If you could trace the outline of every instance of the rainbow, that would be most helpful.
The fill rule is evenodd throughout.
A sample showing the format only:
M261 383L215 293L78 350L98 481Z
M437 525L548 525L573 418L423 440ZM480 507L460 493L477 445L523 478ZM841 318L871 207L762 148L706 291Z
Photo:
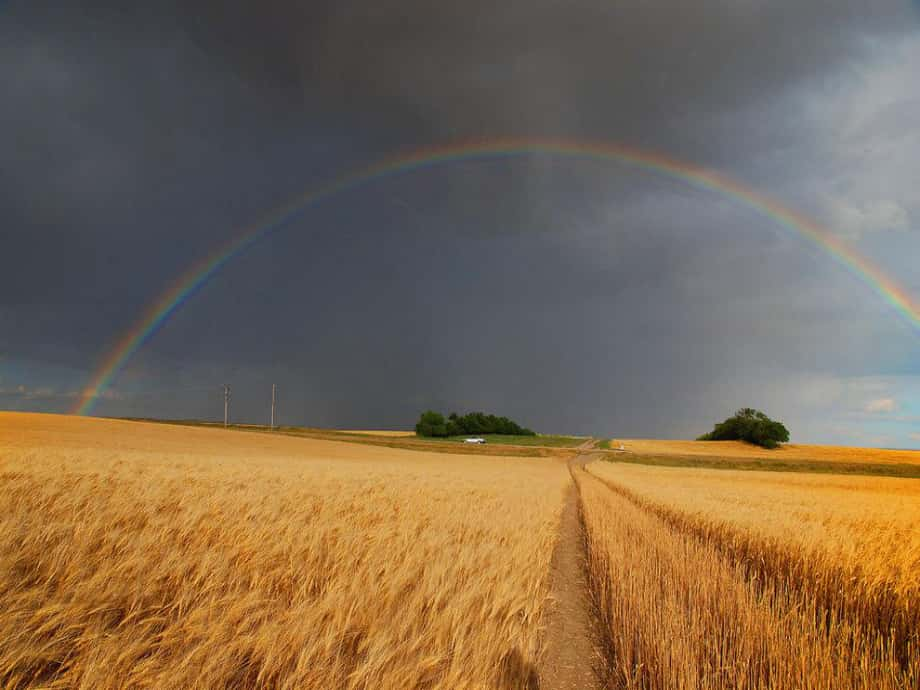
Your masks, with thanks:
M722 174L659 154L623 145L580 141L540 139L504 139L469 142L418 150L386 159L371 166L346 175L296 198L240 231L228 242L192 266L150 305L109 351L78 398L71 413L82 415L91 414L95 403L105 392L130 359L165 323L179 309L221 269L261 240L284 227L312 205L337 194L388 176L408 174L424 168L463 161L546 155L608 161L684 181L697 188L718 193L755 210L780 225L795 232L826 253L875 292L920 333L920 308L905 291L847 244L808 218Z

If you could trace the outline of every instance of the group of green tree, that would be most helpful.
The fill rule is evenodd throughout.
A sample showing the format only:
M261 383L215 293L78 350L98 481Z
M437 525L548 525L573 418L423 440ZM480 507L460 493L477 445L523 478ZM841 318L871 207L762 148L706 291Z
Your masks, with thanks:
M452 412L446 419L442 414L430 410L422 413L419 421L416 425L416 432L419 437L445 437L463 435L482 435L486 434L536 436L535 432L520 425L506 417L478 412L473 412L461 416Z
M737 440L745 441L766 448L776 448L779 443L789 442L789 432L782 423L771 419L762 412L751 408L744 408L737 411L735 415L716 425L712 431L702 436L697 440L708 441Z

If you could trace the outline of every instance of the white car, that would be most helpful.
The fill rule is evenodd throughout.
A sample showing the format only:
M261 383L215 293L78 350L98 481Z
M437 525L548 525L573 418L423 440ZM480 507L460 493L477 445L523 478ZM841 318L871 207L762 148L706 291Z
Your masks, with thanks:
M464 439L464 443L471 444L486 444L486 439L479 437L473 437Z

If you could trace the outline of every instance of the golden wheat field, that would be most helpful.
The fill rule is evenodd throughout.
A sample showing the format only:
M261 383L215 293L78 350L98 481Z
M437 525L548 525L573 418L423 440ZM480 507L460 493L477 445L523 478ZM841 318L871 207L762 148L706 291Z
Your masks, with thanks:
M394 430L343 430L347 433L373 436L395 437L399 438L408 437L413 437L416 435L414 431Z
M611 682L626 688L917 688L920 680L920 484L918 480L655 467L597 462L578 474L589 545L591 573L612 651Z
M0 428L0 686L9 687L88 688L278 687L283 688L511 688L532 686L541 646L541 620L547 596L547 574L568 474L563 463L545 460L432 454L253 433L37 415L2 414Z
M661 467L581 459L567 467L574 450L551 457L517 457L433 452L268 433L34 414L0 413L0 688L89 688L525 689L733 690L737 689L920 690L920 479ZM596 685L546 683L586 664ZM574 593L558 575L573 572L588 582ZM564 649L595 650L572 658Z
M897 589L920 586L920 481L885 477L850 476L659 467L625 464L597 463L590 470L598 477L610 480L649 501L701 523L724 523L745 534L790 545L801 551L829 555L837 565L844 566L863 577L884 581Z

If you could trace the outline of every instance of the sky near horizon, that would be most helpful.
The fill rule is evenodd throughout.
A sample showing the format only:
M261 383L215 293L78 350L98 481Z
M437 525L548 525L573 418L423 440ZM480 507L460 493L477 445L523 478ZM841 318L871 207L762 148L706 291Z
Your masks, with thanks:
M173 0L132 8L115 2L47 3L7 0L0 13L0 409L68 412L117 342L180 276L241 232L311 189L392 155L469 141L556 139L627 146L716 172L813 220L843 240L920 305L920 4L906 0L521 1L429 3L407 0L321 2ZM222 414L222 383L232 384L234 419L266 423L272 382L278 384L279 422L314 426L409 428L422 409L495 411L542 431L626 437L693 437L742 406L756 407L785 422L796 442L920 448L920 330L820 248L724 194L616 162L535 152L510 158L455 161L374 179L324 199L223 267L174 313L115 377L93 408L99 415L216 418Z

